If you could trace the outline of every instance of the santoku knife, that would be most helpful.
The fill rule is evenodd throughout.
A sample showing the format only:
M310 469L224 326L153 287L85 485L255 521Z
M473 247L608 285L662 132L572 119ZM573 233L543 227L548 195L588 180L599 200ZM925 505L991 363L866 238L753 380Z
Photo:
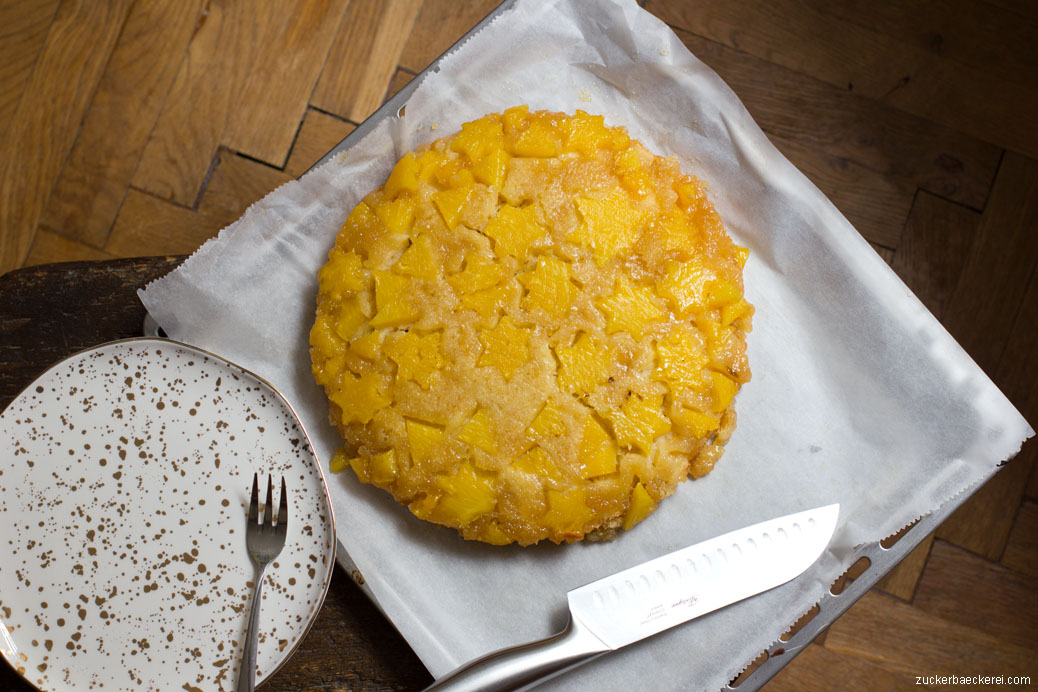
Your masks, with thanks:
M756 524L670 553L568 592L570 620L566 630L546 639L499 651L470 662L434 682L425 692L496 692L526 689L594 658L792 580L812 565L827 547L835 529L840 505L833 504Z

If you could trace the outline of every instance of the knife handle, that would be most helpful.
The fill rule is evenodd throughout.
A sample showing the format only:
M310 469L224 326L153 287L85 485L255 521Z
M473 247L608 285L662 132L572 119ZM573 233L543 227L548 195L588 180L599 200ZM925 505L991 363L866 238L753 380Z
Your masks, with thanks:
M588 661L610 650L607 646L571 615L570 621L564 631L545 639L497 651L463 665L435 681L423 692L501 692L528 689L554 676Z

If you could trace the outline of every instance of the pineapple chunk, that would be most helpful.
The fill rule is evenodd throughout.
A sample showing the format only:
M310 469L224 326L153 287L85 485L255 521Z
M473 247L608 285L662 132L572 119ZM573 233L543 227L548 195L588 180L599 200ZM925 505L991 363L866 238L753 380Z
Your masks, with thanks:
M695 257L684 263L671 262L667 264L666 275L660 286L660 293L669 300L676 313L681 316L687 316L691 310L702 310L706 306L708 286L716 279L715 272L705 267L701 259Z
M539 447L533 447L513 461L511 466L515 469L524 473L553 480L559 482L564 478L558 467L544 450Z
M385 191L388 198L392 199L397 197L403 191L414 193L417 192L419 165L414 153L408 153L395 165L385 185Z
M712 386L714 398L712 409L715 413L719 413L725 410L731 403L739 387L737 383L729 377L719 372L711 371L710 375L712 382Z
M433 194L433 201L447 226L450 230L454 230L460 221L463 212L467 204L473 188L469 185L463 187L446 189Z
M688 260L696 246L695 236L686 217L677 211L672 211L661 216L658 220L658 226L661 230L665 246L670 249L678 251L682 260Z
M479 540L494 545L507 545L513 542L514 539L509 535L495 522L488 522L482 529L479 535Z
M599 306L606 315L606 331L610 334L623 331L630 333L635 339L640 340L649 324L663 319L666 315L656 302L654 292L650 287L634 285L626 276L621 275L617 281L614 294L598 302Z
M506 268L500 264L475 253L470 253L466 258L464 269L448 278L448 283L459 293L472 293L490 288L500 283L506 277Z
M499 119L490 117L463 124L460 132L453 140L450 147L453 151L465 154L471 162L475 164L504 147L505 141L503 126Z
M701 390L704 386L702 371L710 363L701 336L686 326L680 326L657 343L658 364L652 378L665 382L670 391L677 394L686 389Z
M417 310L412 304L409 297L413 289L411 279L383 271L375 271L375 299L377 311L370 323L373 328L394 327L410 323L418 319L419 315Z
M740 300L742 292L739 287L727 281L717 280L708 284L706 291L705 303L708 307L713 308L724 307L735 303Z
M349 349L350 353L366 359L370 361L375 361L380 357L382 344L382 334L378 331L372 331L350 343Z
M587 156L593 156L597 150L602 148L618 150L626 148L630 144L630 139L622 129L605 127L603 115L591 115L579 109L574 116L566 120L562 128L564 137L564 152L578 152Z
M581 333L573 345L557 347L555 351L561 366L558 372L558 382L563 389L574 393L581 392L591 393L603 382L607 379L611 360L609 350L586 333Z
M326 315L319 315L310 331L309 339L312 348L326 358L334 356L342 351L346 345L336 330L334 320Z
M336 386L343 371L345 360L342 356L332 356L319 365L315 359L312 368L312 372L318 384L324 387Z
M615 188L605 199L596 199L584 197L576 199L576 206L584 222L570 235L570 239L589 250L599 266L603 266L612 259L628 251L637 240L647 216L645 212L632 204L627 194L619 188Z
M528 109L524 106L506 110L503 116L505 127L505 144L509 152L515 156L543 158L556 156L561 148L560 134L554 126L550 114L529 114Z
M381 376L373 373L356 377L346 372L339 388L331 392L330 398L342 411L341 420L343 424L356 423L368 424L376 412L388 406L391 402L384 392L384 385Z
M483 331L479 335L483 350L476 364L480 367L489 366L498 369L506 380L510 380L518 368L530 358L529 342L530 338L530 330L524 327L516 326L511 317L507 316L502 317L494 328Z
M356 236L365 237L374 230L379 228L379 220L369 205L365 202L361 202L352 210L344 223L342 230L346 233L346 237Z
M616 155L616 167L621 179L621 183L625 190L636 199L641 199L646 197L652 189L652 183L650 175L643 165L636 151L628 149Z
M544 437L564 435L567 429L564 417L558 407L549 398L528 427L526 431L534 437Z
M371 480L378 485L389 485L395 481L398 473L398 469L395 451L391 449L372 457L369 463Z
M577 293L577 286L571 282L568 262L555 258L540 258L531 272L520 274L517 279L526 287L527 292L522 301L524 309L531 311L539 311L551 317L559 317L568 310Z
M496 286L472 293L463 294L460 299L461 306L474 311L482 318L482 326L487 326L493 323L495 317L510 304L518 289L514 281L503 285Z
M393 201L380 204L375 207L375 214L387 229L394 234L405 234L411 229L415 216L415 201L409 197L402 197Z
M517 208L506 204L500 210L490 221L484 229L484 233L495 241L494 250L498 257L512 256L524 261L531 245L544 237L545 229L538 223L535 209L532 205L521 208Z
M418 183L428 183L434 179L447 162L447 158L441 153L431 149L425 151L416 158L416 162L418 167L417 177Z
M434 511L433 516L443 522L456 526L465 526L477 517L493 511L497 503L496 494L490 480L481 476L469 463L463 463L453 475L437 477L436 484L444 493Z
M364 460L359 457L353 457L348 460L350 466L359 480L364 483L371 483L371 478L367 470Z
M586 493L583 487L578 486L565 491L548 490L547 495L549 508L543 519L547 527L554 533L554 537L558 539L577 539L583 536L584 528L591 517L591 510L586 504Z
M459 432L458 439L482 450L488 454L494 455L497 450L495 432L486 409L479 408Z
M472 172L476 180L489 186L499 191L503 189L508 165L511 157L503 148L495 149L473 164Z
M647 454L650 450L655 439L672 429L670 420L661 413L663 396L651 397L647 399L631 394L619 410L612 410L606 413L612 424L619 444L625 447L631 447Z
M639 481L632 492L630 504L624 517L622 526L626 530L630 530L633 526L646 518L656 508L656 503L642 484Z
M744 298L740 298L737 302L726 305L722 308L721 317L721 326L726 327L731 325L737 320L744 317L753 315L753 308Z
M367 323L370 316L369 312L364 305L354 296L342 302L336 315L336 322L335 331L340 338L346 341L352 340L358 331Z
M412 329L396 338L387 338L384 349L385 353L397 364L397 379L402 380L413 380L423 389L429 389L446 362L440 353L441 333L436 331L422 336Z
M412 459L416 463L421 463L433 458L435 451L444 438L444 430L440 427L426 422L408 418L405 422L406 434Z
M318 277L322 292L334 299L339 299L344 293L364 290L368 284L368 276L363 268L360 256L353 252L346 252L334 247L329 254L329 261L319 271Z
M431 236L427 233L422 233L415 238L410 246L402 255L395 266L395 272L432 282L439 277L439 267L441 263L441 252L435 245Z
M333 473L338 473L350 466L350 460L344 448L340 448L335 451L329 463L329 470Z
M744 267L748 259L749 255L749 249L745 247L737 246L736 249L736 259L740 268Z
M593 415L588 415L584 422L579 451L580 478L586 479L612 473L616 470L618 449L616 444L612 437Z
M690 435L700 440L719 427L719 416L700 412L693 409L682 407L675 407L671 414L671 418L679 432Z

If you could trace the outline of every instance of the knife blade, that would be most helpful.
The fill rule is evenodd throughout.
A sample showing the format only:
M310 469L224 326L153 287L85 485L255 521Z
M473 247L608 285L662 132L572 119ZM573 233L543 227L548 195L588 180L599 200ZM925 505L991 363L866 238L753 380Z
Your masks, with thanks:
M817 560L831 540L839 514L838 503L769 520L695 544L614 574L567 592L570 620L565 630L548 638L495 652L466 664L435 681L425 692L498 692L528 689L550 678L604 654L785 583L800 575Z

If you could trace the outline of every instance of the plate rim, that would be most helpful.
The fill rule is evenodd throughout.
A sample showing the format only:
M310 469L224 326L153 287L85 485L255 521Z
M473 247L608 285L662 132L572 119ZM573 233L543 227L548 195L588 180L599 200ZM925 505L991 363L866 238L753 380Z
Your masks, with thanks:
M326 555L329 568L318 600L311 616L295 644L276 666L255 681L257 686L275 676L296 653L309 634L323 607L338 564L337 557L338 540L335 516L324 469L314 450L310 435L295 409L281 391L267 379L243 366L215 353L194 345L168 338L157 336L137 336L102 342L67 355L56 361L40 372L9 401L0 411L0 418L41 379L65 363L101 349L124 344L142 343L147 344L166 344L192 351L236 368L266 386L290 412L303 435L312 456L320 479L331 528L330 555ZM6 649L0 649L0 659L18 676L38 692L53 692L56 688L41 688L16 667L5 653ZM13 642L10 631L5 624L5 618L0 614L0 637L7 642Z

